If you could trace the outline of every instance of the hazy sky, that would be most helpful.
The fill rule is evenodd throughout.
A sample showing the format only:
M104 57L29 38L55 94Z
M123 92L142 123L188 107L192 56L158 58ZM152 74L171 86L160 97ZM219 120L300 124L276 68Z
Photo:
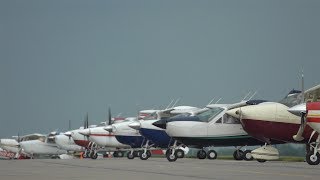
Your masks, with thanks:
M114 115L120 113L126 116L136 116L136 110L164 107L168 105L173 98L181 98L179 105L190 105L203 107L214 97L223 97L222 103L238 102L248 91L258 91L256 99L280 100L291 88L300 88L299 74L303 66L305 77L305 87L309 88L320 83L320 1L300 0L251 1L205 0L161 0L157 1L147 0L113 0L56 0L52 1L40 0L0 0L0 137L37 132L47 133L56 129L62 131L68 128L68 120L72 120L73 129L81 125L87 111L92 124L103 121L107 118L107 106L111 106Z

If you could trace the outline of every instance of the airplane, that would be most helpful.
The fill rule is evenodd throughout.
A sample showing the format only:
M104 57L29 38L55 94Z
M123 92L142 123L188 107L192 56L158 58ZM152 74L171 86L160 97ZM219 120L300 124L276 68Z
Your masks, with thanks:
M189 147L193 147L202 149L198 151L197 156L200 159L217 159L217 152L210 148L212 146L239 146L236 150L233 155L236 160L252 160L249 149L244 151L240 150L243 146L260 145L264 143L248 135L243 129L238 119L226 114L227 111L238 107L247 106L260 103L265 101L259 100L242 100L241 102L233 104L211 104L195 113L195 116L178 116L154 122L153 125L166 130L166 133L174 139ZM171 152L167 158L170 162L177 160L177 156L174 150L176 145L175 143Z
M147 116L140 121L135 121L128 125L130 127L136 130L138 130L141 135L152 143L146 143L144 147L143 148L143 153L140 154L140 159L145 160L149 158L149 156L146 156L147 150L148 152L151 147L157 148L166 149L174 144L174 140L169 136L167 134L164 129L154 126L153 123L161 119L168 118L178 115L189 113L191 114L195 111L200 109L199 108L188 106L178 106L170 108L167 109L154 112L154 114L149 117ZM180 143L176 150L177 152L177 157L179 158L183 158L184 154L188 153L188 148L181 144ZM166 156L168 156L169 152L170 151L167 151Z
M56 132L52 132L47 135L47 136L34 140L26 141L22 141L19 143L22 150L25 153L31 158L43 156L49 156L53 158L59 156L57 155L65 154L68 152L62 148L61 150L55 142L55 137L57 134Z
M13 139L0 139L0 147L4 150L12 153L16 155L12 158L19 159L17 158L21 159L28 158L24 152L22 150L19 143L24 141L28 141L32 140L41 139L45 137L45 135L36 133L32 134L30 134L22 136L13 136Z
M124 121L120 123L110 125L104 128L104 130L114 134L115 137L120 143L125 144L130 147L130 152L127 153L127 158L130 159L134 159L134 157L139 157L143 160L147 159L151 156L151 152L146 150L142 152L140 151L143 146L148 147L151 142L141 135L138 130L131 128L129 125L135 122L138 122L147 117L153 119L154 119L156 114L159 110L143 110L139 112L139 116L136 118L131 118Z
M252 156L260 162L264 162L268 160L272 160L279 159L279 153L277 149L271 146L271 144L284 143L290 142L293 143L305 143L309 146L311 142L316 142L316 137L314 136L319 134L317 133L313 133L313 129L308 125L304 126L306 123L300 123L305 119L294 114L294 105L301 103L301 93L305 97L309 94L316 94L314 95L319 96L318 92L320 87L319 85L314 88L312 88L304 92L294 90L289 93L282 101L278 102L267 102L252 106L248 106L234 109L227 112L227 114L240 119L242 125L245 131L250 135L266 143L263 147L257 149L252 151ZM303 131L298 132L301 128L301 124L304 125ZM293 106L291 110L288 106ZM307 148L307 152L311 149ZM317 100L319 97L315 97ZM293 136L297 134L299 136Z
M104 130L107 124L110 125L113 123L119 123L127 120L123 120L123 118L114 118L112 121L111 115L111 111L109 107L108 119L108 123L106 122L102 123L99 125L95 127L91 127L79 130L78 132L82 137L83 138L91 142L93 148L91 152L90 151L88 156L90 156L95 159L97 153L97 149L102 147L104 151L113 151L113 156L116 157L122 157L124 156L124 152L119 149L125 149L129 148L129 146L119 142L115 137L113 133L110 133Z
M55 138L55 142L59 148L67 151L68 152L82 152L84 151L84 147L77 145L71 137L72 136L67 136L63 133L57 135L53 138Z

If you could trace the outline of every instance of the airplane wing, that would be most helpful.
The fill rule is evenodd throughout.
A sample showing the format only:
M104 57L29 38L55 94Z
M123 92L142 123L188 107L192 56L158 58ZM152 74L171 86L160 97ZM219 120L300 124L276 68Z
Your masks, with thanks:
M315 102L320 101L320 84L318 85L313 87L305 91L304 96L304 102Z

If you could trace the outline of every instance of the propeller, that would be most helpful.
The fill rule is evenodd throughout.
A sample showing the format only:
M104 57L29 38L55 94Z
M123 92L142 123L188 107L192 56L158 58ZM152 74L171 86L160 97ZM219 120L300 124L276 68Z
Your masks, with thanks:
M85 137L86 140L89 140L89 136L91 132L90 131L89 124L88 120L89 120L88 114L87 112L84 122L84 129L82 131L84 132L81 132L81 130L78 132L81 134Z
M303 133L306 125L306 111L301 111L300 114L301 119L301 123L298 131L296 135L293 136L293 139L297 141L302 141L304 138L302 136ZM304 75L302 70L301 81L302 90L301 93L301 99L300 103L303 103L304 101Z
M293 139L297 141L302 141L304 138L302 136L303 133L306 125L306 114L305 112L301 112L301 124L298 131L296 135L293 136Z

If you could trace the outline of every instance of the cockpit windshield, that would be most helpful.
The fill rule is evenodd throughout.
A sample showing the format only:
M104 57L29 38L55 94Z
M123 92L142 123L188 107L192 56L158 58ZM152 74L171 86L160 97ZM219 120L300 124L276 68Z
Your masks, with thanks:
M152 113L144 117L143 120L153 120L157 119L157 113L155 112L153 113Z
M200 121L207 122L211 121L214 117L216 117L219 113L223 111L225 109L218 107L212 107L214 108L210 108L205 111L202 112L196 115L200 120Z

